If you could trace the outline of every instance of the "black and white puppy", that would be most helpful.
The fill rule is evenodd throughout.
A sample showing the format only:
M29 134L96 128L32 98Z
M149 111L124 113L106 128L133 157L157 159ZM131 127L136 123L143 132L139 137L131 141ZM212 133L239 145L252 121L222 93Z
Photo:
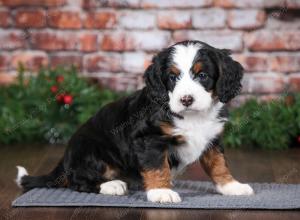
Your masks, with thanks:
M142 89L129 96L107 105L80 127L70 140L64 156L57 166L49 175L30 177L24 167L18 167L17 183L26 191L36 187L67 187L78 191L91 192L113 195L124 195L128 188L142 186L146 190L148 200L154 202L169 203L182 201L179 194L172 190L171 180L189 164L199 160L207 174L212 178L218 192L225 195L248 195L253 194L252 188L247 184L243 184L235 180L228 170L220 143L220 139L226 119L226 111L225 104L240 92L243 67L231 58L228 51L223 49L217 49L199 41L183 41L163 50L154 57L152 63L147 69L144 75L146 86Z

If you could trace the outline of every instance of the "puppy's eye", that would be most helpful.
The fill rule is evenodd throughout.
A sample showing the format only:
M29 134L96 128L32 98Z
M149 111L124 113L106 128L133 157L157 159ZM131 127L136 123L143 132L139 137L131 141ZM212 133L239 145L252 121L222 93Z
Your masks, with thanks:
M207 73L201 72L202 73L198 73L200 74L198 75L201 81L205 81L209 78L208 77Z
M176 81L178 78L180 74L180 70L174 65L172 65L169 70L170 79L173 81Z
M170 78L172 81L176 81L178 77L175 73L171 72L170 73Z

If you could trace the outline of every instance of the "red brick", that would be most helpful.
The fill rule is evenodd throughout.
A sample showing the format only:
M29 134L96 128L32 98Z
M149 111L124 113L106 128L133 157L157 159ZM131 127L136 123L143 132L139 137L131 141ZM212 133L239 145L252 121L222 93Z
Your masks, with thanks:
M140 0L128 0L124 1L116 0L108 0L104 1L101 1L105 3L102 3L102 6L114 7L119 8L135 8L139 7L140 4Z
M1 31L0 34L0 49L6 50L21 49L26 47L26 40L25 42L24 34L20 31Z
M299 72L300 70L300 56L298 53L297 55L291 54L285 54L281 55L277 55L271 56L270 60L271 70L281 72Z
M152 63L152 59L154 55L155 54L147 54L144 62L144 70L146 70Z
M104 53L106 54L101 53L98 53L94 54L87 55L84 57L84 61L85 69L89 72L118 72L122 70L122 63L121 56L120 54L112 53Z
M31 44L32 44L32 48L36 49L40 49L49 51L58 50L76 50L77 48L78 40L77 36L73 33L69 32L48 32L44 31L42 32L36 32L32 33Z
M228 24L230 28L237 29L253 29L258 28L264 26L266 20L266 16L265 12L261 10L257 10L253 9L254 10L233 10L229 12L228 19Z
M18 69L19 65L20 64L24 65L25 69L30 70L35 70L35 71L39 69L43 66L47 66L49 62L48 61L48 57L46 53L45 52L29 51L19 51L12 54L12 66L14 69Z
M291 90L292 91L296 92L300 92L300 73L295 73L297 74L290 74L289 77L289 83Z
M10 65L10 56L7 54L2 53L1 55L0 53L0 71L4 71L9 69Z
M161 11L158 15L158 27L162 29L185 29L190 28L192 27L192 23L191 16L189 12L175 11L171 11L165 12L167 11Z
M298 0L286 0L287 4L287 7L290 8L295 9L299 9L300 7L300 1Z
M216 31L175 31L173 35L174 41L176 42L186 40L192 40L196 39L207 43L215 47L220 48L224 48L229 49L235 51L241 51L243 48L242 35L240 32Z
M106 29L112 28L115 27L116 23L116 13L111 11L102 11L100 12L91 12L86 15L86 18L84 22L84 26L87 28Z
M79 39L79 50L86 52L88 52L97 51L98 47L98 38L97 34L89 33L82 33L84 34L80 34Z
M29 10L25 9L27 10L18 10L16 13L15 18L16 26L22 28L40 28L45 26L46 22L46 18L45 11L40 9L34 10Z
M0 72L0 85L5 85L13 83L16 79L16 74L11 73L7 72Z
M48 13L48 21L50 26L55 28L70 29L77 29L81 28L82 24L81 25L81 20L79 12L71 11L67 11L53 10Z
M95 0L85 0L83 1L82 2L82 7L85 9L93 9L97 7L106 7L123 8L135 8L139 7L140 0L128 0L124 1L116 0L107 0L103 1Z
M0 5L8 6L12 7L23 6L49 6L47 7L56 6L60 6L65 4L66 2L66 0L0 0Z
M222 9L201 9L203 10L198 10L193 12L193 18L192 16L193 23L193 27L196 28L202 28L200 29L209 28L224 28L226 25L226 12Z
M185 0L184 2L181 0L142 0L141 2L141 6L145 8L187 8L204 7L211 6L213 2L212 0Z
M284 5L284 1L286 0L214 0L214 5L218 7L231 8L266 8L283 7Z
M104 35L101 42L101 48L102 50L111 51L120 51L133 50L133 42L130 42L130 40L125 33L121 32L113 32L115 33L105 34Z
M100 7L101 3L100 1L96 0L86 0L82 1L82 8L87 9L93 9L97 7Z
M300 36L300 31L296 30L294 31L260 31L254 32L247 34L245 38L245 42L247 46L250 50L257 51L272 51L289 50L293 51L298 50L300 49L300 41L299 34Z
M284 91L285 87L285 81L284 76L280 74L271 73L265 74L267 73L257 73L255 74L246 74L244 77L242 82L243 86L243 93L279 93Z
M214 5L218 7L230 8L235 7L234 0L214 0Z
M235 54L237 55L233 55L234 59L242 64L246 72L265 71L269 70L268 69L268 55L264 54Z
M62 67L69 66L74 66L78 69L81 70L82 68L82 55L78 54L63 53L59 53L57 54L51 55L50 59L51 67L55 67L62 66Z
M170 33L166 32L158 31L153 31L149 32L117 32L109 34L105 34L102 40L101 45L101 49L109 51L122 51L137 50L156 51L168 46L170 42Z
M9 11L5 10L1 10L0 13L0 27L6 27L10 26L10 15Z

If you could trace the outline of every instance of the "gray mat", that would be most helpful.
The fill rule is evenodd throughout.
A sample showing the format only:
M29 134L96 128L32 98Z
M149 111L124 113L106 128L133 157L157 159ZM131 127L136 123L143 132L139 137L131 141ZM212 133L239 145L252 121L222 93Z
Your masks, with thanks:
M224 196L217 194L212 183L208 182L182 181L176 181L174 190L178 192L183 200L181 203L171 204L161 204L149 202L146 201L146 193L139 191L130 191L126 196L113 196L90 193L81 193L62 188L56 189L36 188L22 195L12 202L12 206L18 207L31 206L94 206L117 207L150 207L163 208L216 209L300 209L300 184L296 185L292 184L278 184L256 183L250 184L254 189L256 194L252 196Z

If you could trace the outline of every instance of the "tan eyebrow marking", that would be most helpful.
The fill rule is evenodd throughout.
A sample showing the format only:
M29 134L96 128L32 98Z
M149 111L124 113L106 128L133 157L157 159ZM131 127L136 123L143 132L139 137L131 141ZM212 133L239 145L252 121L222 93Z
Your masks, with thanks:
M200 62L196 62L193 67L193 72L196 74L201 72L202 68L202 63Z
M176 76L180 75L180 70L174 65L173 64L170 68L170 71L176 75Z

